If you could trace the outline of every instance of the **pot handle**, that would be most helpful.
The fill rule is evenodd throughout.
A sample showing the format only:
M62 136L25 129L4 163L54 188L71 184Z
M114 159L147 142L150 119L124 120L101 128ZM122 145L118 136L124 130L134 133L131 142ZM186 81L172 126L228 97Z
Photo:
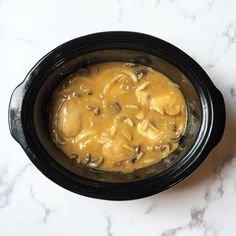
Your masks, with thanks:
M213 113L214 119L213 125L212 127L212 131L211 138L212 136L211 145L213 149L218 143L219 143L223 136L225 127L226 119L226 115L225 104L223 96L221 92L217 89L215 89L215 93L212 96L212 101L214 109Z
M8 114L8 119L10 132L14 139L25 149L27 148L27 145L23 129L22 120L22 109L23 99L25 91L25 83L23 82L17 86L12 93L9 105Z

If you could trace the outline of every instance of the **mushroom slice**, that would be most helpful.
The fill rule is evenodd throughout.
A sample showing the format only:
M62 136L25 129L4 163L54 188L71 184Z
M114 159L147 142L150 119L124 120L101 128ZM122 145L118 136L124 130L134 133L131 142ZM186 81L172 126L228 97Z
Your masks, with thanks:
M91 154L87 153L85 156L85 157L82 162L85 166L86 165L90 162L91 158Z
M167 144L159 144L154 146L154 151L165 152L170 152L171 146L170 148L170 144L166 143Z
M121 110L121 105L117 102L112 102L109 106L109 110L112 114L116 114L120 112Z
M103 163L104 159L103 157L98 157L94 159L91 159L89 163L88 164L89 167L92 168L97 168Z
M172 116L179 115L181 112L181 105L176 97L170 94L167 94L159 97L155 97L151 99L150 108L152 110L154 110L158 112L162 115L167 114Z
M53 130L53 134L52 135L54 142L59 143L57 144L62 144L62 145L66 143L67 139L67 138L62 131L58 130L57 132L57 130Z

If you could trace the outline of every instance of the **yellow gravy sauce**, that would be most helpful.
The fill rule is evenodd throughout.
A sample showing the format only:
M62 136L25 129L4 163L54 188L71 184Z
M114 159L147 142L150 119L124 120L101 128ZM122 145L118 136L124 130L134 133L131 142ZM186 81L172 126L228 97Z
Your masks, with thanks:
M89 168L107 171L116 171L127 173L153 164L168 156L172 152L178 148L179 142L185 130L187 119L186 104L183 96L177 85L160 72L148 67L131 63L117 62L109 62L89 66L78 70L60 83L53 92L50 104L50 115L49 126L51 135L56 145L71 159L79 166L83 165Z

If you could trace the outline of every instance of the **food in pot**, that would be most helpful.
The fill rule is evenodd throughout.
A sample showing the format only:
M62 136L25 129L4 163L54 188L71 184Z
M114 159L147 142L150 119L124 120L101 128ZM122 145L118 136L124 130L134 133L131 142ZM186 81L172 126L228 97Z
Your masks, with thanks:
M132 63L118 62L108 62L93 65L80 69L69 76L57 86L52 95L50 105L50 119L49 124L50 132L55 143L75 164L93 169L97 169L107 171L117 171L125 173L131 172L140 168L146 167L160 161L178 148L181 137L184 135L187 119L186 104L183 96L178 86L163 74L149 67Z

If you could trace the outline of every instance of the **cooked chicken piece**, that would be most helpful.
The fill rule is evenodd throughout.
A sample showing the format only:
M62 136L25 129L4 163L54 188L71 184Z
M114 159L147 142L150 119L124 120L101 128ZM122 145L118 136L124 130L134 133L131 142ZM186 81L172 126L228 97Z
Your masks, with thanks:
M58 116L58 128L65 136L70 137L75 136L80 132L81 124L81 113L79 105L78 107L77 99L75 98L68 101L65 101L60 110Z
M110 159L108 160L121 161L127 158L129 155L131 151L124 147L127 145L128 145L128 141L123 137L121 136L117 136L117 137L109 141L103 145L102 150L104 157Z
M159 97L155 97L151 99L150 108L152 110L154 110L158 112L163 115L166 114L173 116L178 115L181 113L181 104L180 106L178 99L177 100L176 96L172 96L171 94L167 94Z

